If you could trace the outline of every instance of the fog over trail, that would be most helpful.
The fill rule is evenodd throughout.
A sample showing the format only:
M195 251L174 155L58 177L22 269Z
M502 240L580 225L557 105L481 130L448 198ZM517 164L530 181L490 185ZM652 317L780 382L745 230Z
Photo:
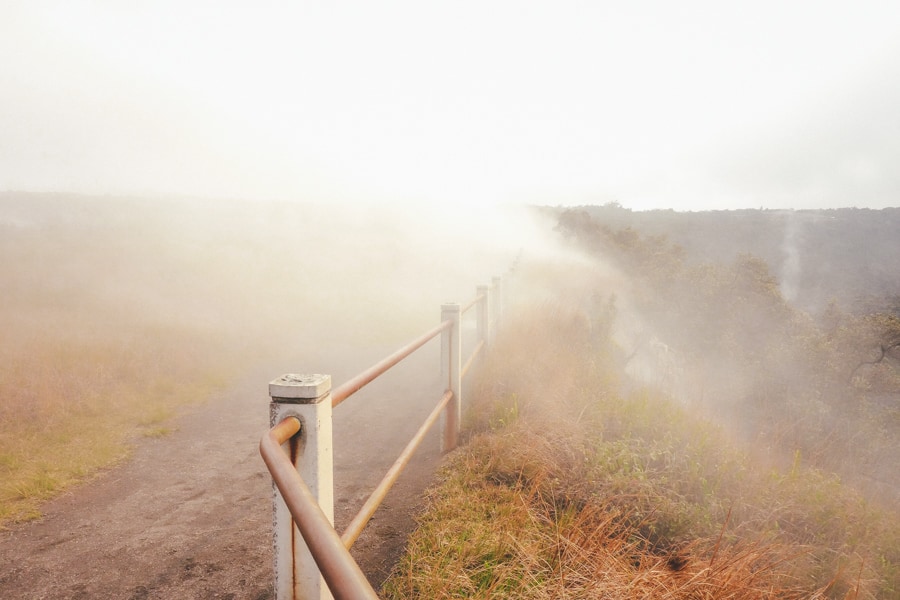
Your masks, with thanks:
M351 325L364 337L388 330L387 324L399 325L398 335L417 330L439 311L440 302L465 301L477 286L506 271L524 244L535 245L538 241L524 211L490 208L460 211L448 206L440 210L302 203L97 198L7 193L0 195L4 253L21 270L7 274L7 291L24 302L29 292L70 292L87 300L78 305L127 312L144 321L173 322L214 330L218 327L242 336L241 328L276 327L295 339L302 333ZM359 327L365 318L375 318L371 327Z
M13 526L0 535L0 596L14 597L29 588L33 596L198 597L229 588L239 597L265 597L270 575L270 487L255 445L268 424L266 383L285 373L328 373L337 386L438 323L441 303L470 301L477 286L505 274L518 258L525 267L510 280L508 302L570 313L586 336L606 334L594 328L610 323L618 354L612 357L626 371L622 394L649 384L679 399L691 413L721 422L739 439L757 442L761 459L784 460L757 438L750 401L777 411L792 408L770 381L796 391L803 380L787 369L764 374L729 357L729 352L748 351L750 341L765 349L778 332L764 325L762 308L775 306L804 332L809 320L776 302L780 293L790 300L791 276L803 277L806 262L792 263L791 236L813 225L805 220L783 230L785 264L776 265L783 278L770 278L757 260L742 259L696 271L678 271L669 294L661 294L616 260L566 240L547 211L493 207L461 209L449 204L434 208L289 202L258 202L0 193L0 278L5 299L0 311L0 382L7 383L0 424L100 406L116 411L126 399L91 386L127 377L142 400L168 394L174 382L214 376L225 384L211 397L180 411L170 434L148 439L142 425L129 424L134 458L47 504L45 520ZM434 343L336 410L336 522L346 523L439 397L437 347ZM384 578L412 523L410 516L439 458L433 434L413 464L411 475L375 519L357 547L372 578ZM721 295L748 284L738 311L727 301L687 323L673 302L698 283L715 283ZM687 348L713 339L706 327L725 326L733 312L760 337L759 341L733 336L731 350ZM837 410L818 400L809 404L822 428L839 422ZM878 456L866 465L875 476L892 479L890 456ZM665 266L655 273L672 274L669 250L653 241L651 257ZM623 238L639 250L639 236L632 232ZM788 367L795 358L784 345Z
M131 459L41 507L46 517L0 532L0 596L25 598L62 597L266 597L271 584L271 487L256 445L268 425L267 382L287 372L328 373L337 386L438 323L441 303L471 301L477 286L505 273L524 247L542 248L541 227L522 213L399 210L295 203L221 202L0 193L0 251L6 260L0 268L5 300L0 315L3 379L29 374L19 387L27 395L6 397L0 416L20 419L15 406L60 414L83 404L77 382L119 377L118 361L134 365L133 390L147 388L148 399L172 389L168 383L154 381L160 368L176 379L190 379L211 371L224 379L225 387L168 422L171 434L144 439L141 426L128 435L135 448ZM438 346L434 341L339 407L334 416L335 447L336 525L342 530L440 397ZM437 434L433 432L353 550L376 585L387 575L413 524L412 517L439 457ZM118 411L122 397L99 397L100 409ZM28 382L45 378L60 381L47 394Z

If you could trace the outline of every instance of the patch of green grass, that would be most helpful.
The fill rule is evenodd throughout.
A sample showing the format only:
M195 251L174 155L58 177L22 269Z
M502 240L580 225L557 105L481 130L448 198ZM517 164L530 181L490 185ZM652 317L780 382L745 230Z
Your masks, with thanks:
M559 311L552 317L530 314L499 338L476 386L469 423L468 443L451 456L408 544L408 551L383 588L387 598L561 598L565 597L766 598L896 598L900 579L900 513L879 510L833 476L805 466L801 455L784 472L757 463L720 429L687 413L682 406L650 388L623 387L614 362L597 360L598 340L586 339L575 321Z

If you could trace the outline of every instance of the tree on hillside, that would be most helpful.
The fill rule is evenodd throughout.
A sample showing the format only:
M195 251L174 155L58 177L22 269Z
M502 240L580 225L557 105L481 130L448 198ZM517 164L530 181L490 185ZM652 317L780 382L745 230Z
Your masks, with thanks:
M779 281L766 261L752 254L740 254L727 262L685 260L683 249L663 235L645 236L632 227L615 231L581 211L561 214L558 229L570 240L606 262L616 262L630 277L628 306L636 308L644 339L656 338L672 350L696 381L687 401L699 403L729 422L750 441L781 450L789 458L798 448L821 465L853 472L852 463L868 464L900 457L900 446L877 413L871 412L860 396L869 392L900 393L900 368L896 368L900 347L900 318L884 313L857 315L841 312L833 302L819 322L784 298ZM868 446L858 444L859 431L879 443Z

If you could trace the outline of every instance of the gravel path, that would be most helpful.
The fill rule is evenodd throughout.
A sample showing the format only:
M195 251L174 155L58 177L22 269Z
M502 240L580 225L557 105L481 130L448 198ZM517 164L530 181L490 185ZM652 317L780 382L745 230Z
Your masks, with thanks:
M0 532L0 598L16 599L71 598L232 598L263 599L272 597L271 483L258 452L258 440L268 426L267 381L294 369L268 366L247 377L239 386L176 419L177 432L162 438L140 440L131 459L45 505L44 518ZM437 346L434 342L337 408L334 416L336 523L341 532L439 398ZM352 551L377 590L401 553L422 495L439 461L437 430L431 433ZM334 356L324 363L349 365L349 370L331 370L336 385L393 349L378 349L358 353L367 357L350 361Z

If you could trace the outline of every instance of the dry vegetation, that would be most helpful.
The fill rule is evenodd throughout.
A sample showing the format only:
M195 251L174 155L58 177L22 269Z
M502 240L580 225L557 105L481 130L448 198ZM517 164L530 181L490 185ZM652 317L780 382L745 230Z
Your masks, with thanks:
M192 269L171 259L172 238L159 236L163 219L147 220L130 202L120 206L126 217L108 203L61 197L4 197L1 248L4 259L0 269L4 300L0 314L0 478L0 524L39 516L41 502L126 456L133 441L141 436L160 437L171 431L171 418L183 407L204 401L233 375L235 356L228 348L229 333L212 331L206 320L195 318L192 305L203 299L171 279L189 280ZM180 303L184 310L167 312ZM207 303L211 313L220 310Z
M8 339L18 342L16 355L0 364L0 468L0 522L38 516L39 503L86 476L126 456L134 436L162 436L170 430L169 420L180 407L204 400L224 383L225 370L198 353L197 340L185 332L147 328L126 333L92 328L77 335L71 324L66 326L73 338L65 339L45 333L30 336L7 329Z
M343 368L349 342L366 361L433 324L443 300L468 296L475 283L470 266L474 255L486 270L499 261L475 239L449 261L445 252L451 235L458 237L460 224L449 217L421 228L421 216L401 215L375 207L345 207L295 203L220 202L37 194L0 193L0 487L0 525L37 516L44 500L127 455L134 441L144 436L164 436L174 426L171 418L186 406L205 401L230 382L262 365L272 377L297 368L321 373Z
M449 458L404 558L382 590L390 598L894 598L900 594L900 515L895 508L878 508L833 475L807 466L800 453L784 468L774 468L716 426L657 389L640 385L624 373L629 351L613 342L615 310L588 315L581 309L596 278L581 271L547 279L548 271L530 281L539 290L560 290L568 301L543 302L538 310L521 313L497 341L473 391L468 443ZM588 284L579 291L573 281Z
M277 207L256 212L245 206L54 195L0 194L0 280L3 292L0 325L0 524L39 516L41 502L128 455L133 443L142 437L159 437L171 432L173 415L207 399L267 357L292 334L306 334L294 306L314 306L283 275L297 259L286 236L270 241L265 237L291 225L275 219Z
M589 252L612 256L630 277L613 283L594 253L572 270L535 266L515 296L540 310L519 314L496 342L472 390L467 444L451 457L404 559L384 588L391 598L562 598L566 597L753 598L896 598L900 592L900 517L892 503L877 504L868 481L891 474L898 454L897 411L882 399L896 393L900 377L891 362L869 352L890 342L900 323L891 315L846 313L833 306L815 319L786 304L762 260L741 256L729 265L690 264L665 240L575 221L569 231ZM209 210L201 203L163 209L157 202L0 195L0 277L3 293L0 328L0 523L37 516L41 501L123 457L136 437L165 435L181 406L202 401L245 369L335 332L374 331L356 343L378 344L387 333L404 340L434 318L402 310L457 297L459 277L441 268L441 285L421 278L443 260L400 222L319 213L313 207L277 206ZM649 339L640 326L662 338L680 360L669 373L643 359ZM738 419L723 429L707 420L725 413ZM658 375L640 383L641 364ZM647 381L679 394L677 402ZM424 248L410 261L408 247ZM851 479L867 496L842 483Z

